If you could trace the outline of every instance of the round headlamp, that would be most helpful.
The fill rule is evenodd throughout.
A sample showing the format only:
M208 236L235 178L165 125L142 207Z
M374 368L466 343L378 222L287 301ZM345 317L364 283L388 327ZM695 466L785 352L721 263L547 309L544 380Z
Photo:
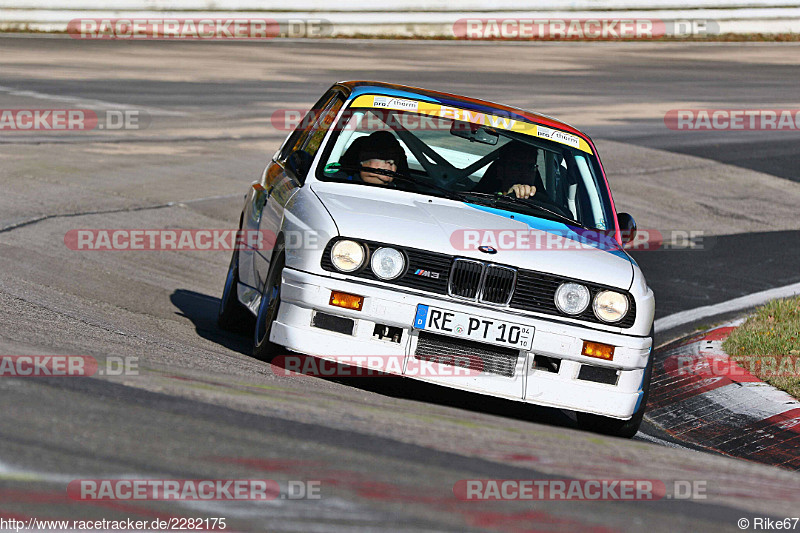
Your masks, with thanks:
M567 282L561 284L556 291L555 296L555 304L561 312L571 315L576 315L581 313L587 308L590 301L590 294L587 286L572 282Z
M347 273L358 270L364 263L366 256L365 248L360 244L354 241L348 240L340 240L333 245L330 254L330 258L333 265L337 270Z
M595 296L593 304L593 309L596 316L600 319L606 322L617 322L626 316L629 306L628 300L624 294L613 291L606 290L599 293Z
M382 247L378 249L372 254L371 263L371 268L376 277L383 280L390 280L396 278L402 274L405 269L405 257L401 252L393 248Z

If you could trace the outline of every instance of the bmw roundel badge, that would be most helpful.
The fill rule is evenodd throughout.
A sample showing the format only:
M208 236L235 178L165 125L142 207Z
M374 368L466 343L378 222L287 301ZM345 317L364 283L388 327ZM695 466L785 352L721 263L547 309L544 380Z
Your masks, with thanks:
M479 251L490 254L496 254L497 250L494 248L490 246L480 246L478 249Z

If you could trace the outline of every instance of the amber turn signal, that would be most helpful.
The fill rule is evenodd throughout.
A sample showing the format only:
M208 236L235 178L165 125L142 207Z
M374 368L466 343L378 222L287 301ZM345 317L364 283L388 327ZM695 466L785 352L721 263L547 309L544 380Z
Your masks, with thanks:
M588 341L583 341L582 355L607 360L613 360L615 346Z
M363 306L364 297L341 292L336 291L332 291L329 302L330 305L360 311Z

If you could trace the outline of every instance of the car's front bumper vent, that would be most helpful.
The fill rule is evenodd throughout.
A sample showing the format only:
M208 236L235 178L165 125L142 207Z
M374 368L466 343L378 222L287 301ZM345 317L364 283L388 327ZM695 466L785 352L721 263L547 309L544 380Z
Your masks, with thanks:
M353 319L337 316L317 311L313 316L311 324L314 327L348 335L352 335L354 330L355 322Z
M414 355L416 359L437 362L443 364L468 368L474 371L510 377L514 376L519 355L519 351L515 349L496 346L469 340L429 333L424 331L420 331L417 346Z
M619 377L619 373L616 369L591 365L582 364L578 376L580 380L590 381L603 384L616 385Z

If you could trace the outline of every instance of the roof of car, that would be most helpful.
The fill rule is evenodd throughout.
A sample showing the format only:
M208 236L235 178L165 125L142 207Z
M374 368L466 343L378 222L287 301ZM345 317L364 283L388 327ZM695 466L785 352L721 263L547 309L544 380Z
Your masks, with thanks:
M501 111L524 120L555 128L582 136L586 139L590 140L586 134L567 124L551 117L513 107L484 100L448 93L408 86L375 81L354 80L352 81L343 81L336 84L349 90L352 95L375 93L398 97L415 97L433 101L445 105L452 105L472 110L476 110L484 112L495 111Z

